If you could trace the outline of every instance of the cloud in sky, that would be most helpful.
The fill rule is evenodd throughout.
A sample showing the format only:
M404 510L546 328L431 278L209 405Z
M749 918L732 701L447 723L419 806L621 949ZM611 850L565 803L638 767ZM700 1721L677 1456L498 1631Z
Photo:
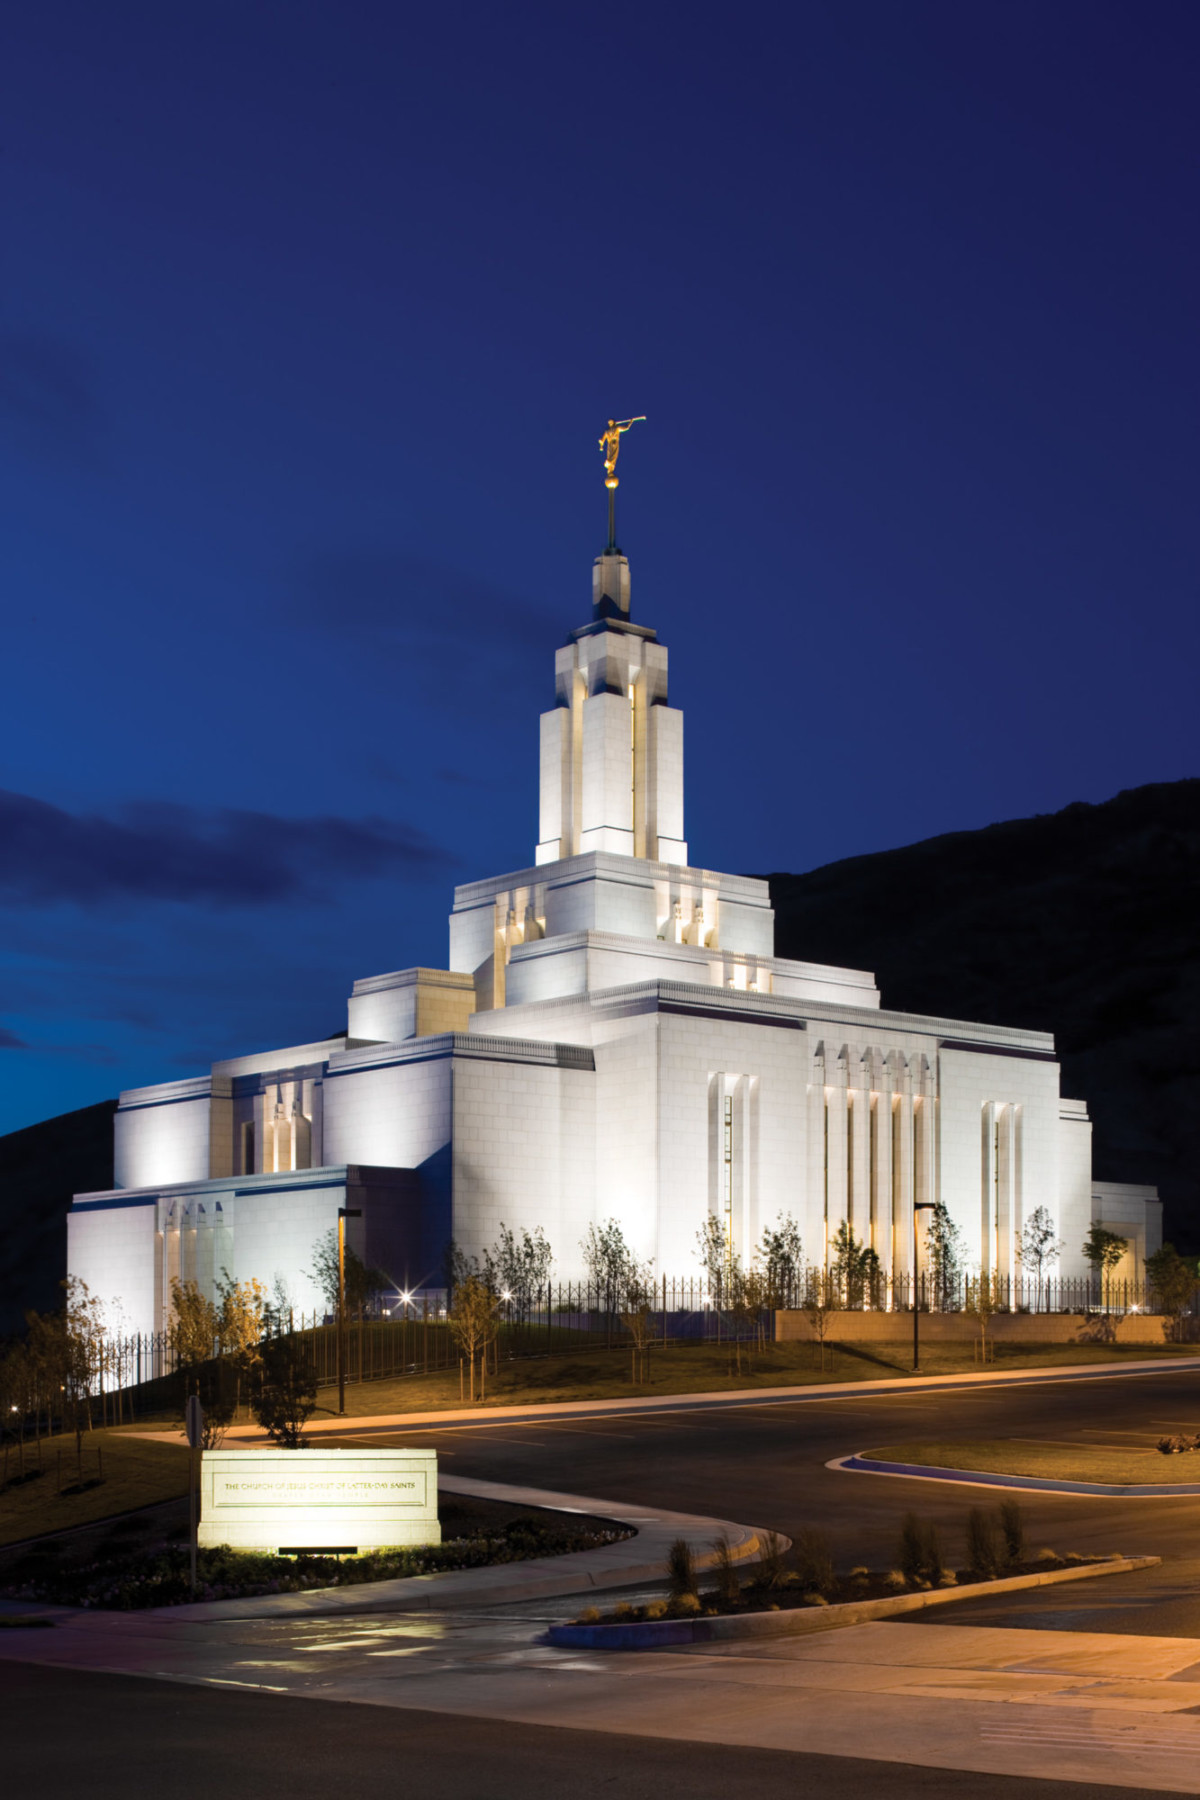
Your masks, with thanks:
M0 1026L0 1049L26 1049L31 1047L16 1034L7 1028Z
M141 802L123 807L113 816L71 813L34 797L0 790L0 902L34 905L61 901L88 904L119 899L164 900L219 906L249 906L320 897L342 879L369 878L396 871L419 878L444 872L453 862L449 852L412 826L373 816L357 820L328 816L290 818L242 809L203 810L175 804Z
M404 641L453 641L460 651L470 652L479 640L544 648L547 641L553 642L556 623L550 615L517 596L470 573L428 561L404 551L318 551L302 561L295 575L299 614L305 621L332 629L393 636Z

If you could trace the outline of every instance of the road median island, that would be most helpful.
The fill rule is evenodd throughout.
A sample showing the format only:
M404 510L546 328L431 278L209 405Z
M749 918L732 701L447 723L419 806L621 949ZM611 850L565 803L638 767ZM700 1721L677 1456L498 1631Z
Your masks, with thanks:
M1136 1571L1155 1566L1162 1560L1156 1556L1113 1557L1103 1561L944 1588L902 1594L883 1599L775 1611L610 1623L574 1623L550 1626L547 1641L559 1647L615 1650L655 1650L695 1644L794 1636L884 1619L954 1602L1090 1578Z
M1200 1494L1200 1450L1187 1454L1163 1453L1154 1447L1103 1446L1021 1440L940 1441L920 1440L883 1447L831 1460L826 1467L845 1472L963 1484L983 1487L1112 1498L1178 1498Z

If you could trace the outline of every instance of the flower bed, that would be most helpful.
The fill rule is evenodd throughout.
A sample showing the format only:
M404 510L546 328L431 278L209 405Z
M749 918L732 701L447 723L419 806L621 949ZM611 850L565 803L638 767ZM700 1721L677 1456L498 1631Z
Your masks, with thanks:
M924 1578L908 1580L897 1570L882 1572L861 1568L828 1584L823 1591L805 1590L795 1571L787 1571L771 1586L757 1580L740 1585L736 1599L731 1592L712 1589L677 1594L638 1605L623 1603L605 1613L592 1606L580 1613L573 1624L627 1624L668 1619L747 1616L758 1613L810 1609L884 1599L931 1590L935 1584ZM988 1576L974 1570L946 1571L936 1584L941 1589L1069 1569L1121 1559L1119 1553L1100 1557L1071 1553L1061 1557L1047 1548L1031 1559L1012 1563Z
M533 1515L510 1520L502 1529L479 1531L435 1545L336 1558L314 1555L285 1556L237 1552L223 1546L201 1549L198 1554L198 1584L194 1594L190 1585L190 1555L186 1545L174 1544L154 1549L116 1549L96 1560L58 1567L36 1548L7 1569L0 1593L6 1598L60 1605L125 1610L356 1585L450 1570L470 1569L597 1548L633 1536L633 1531L599 1521L576 1522L569 1529Z

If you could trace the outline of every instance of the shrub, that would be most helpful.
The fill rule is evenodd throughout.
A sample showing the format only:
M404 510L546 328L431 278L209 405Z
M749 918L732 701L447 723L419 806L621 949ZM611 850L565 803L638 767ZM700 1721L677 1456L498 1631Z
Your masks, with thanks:
M689 1595L696 1597L696 1577L691 1547L687 1540L681 1537L672 1542L667 1561L667 1574L670 1592L673 1598Z
M317 1378L314 1364L302 1339L289 1335L266 1339L261 1354L261 1382L254 1409L258 1421L272 1442L287 1448L299 1448L303 1438L303 1429L316 1405Z
M958 1585L958 1578L955 1572L951 1570L945 1570L942 1574L939 1580L938 1585L946 1588Z
M925 1561L924 1530L922 1522L914 1512L907 1512L902 1521L897 1560L902 1577L914 1586L922 1576Z
M600 1617L600 1613L596 1607L587 1607L577 1617L576 1623L581 1624L593 1624L599 1621Z
M1041 1562L1055 1562L1060 1560L1056 1551L1048 1547L1043 1547L1037 1553L1035 1560Z
M775 1531L763 1531L761 1538L761 1552L756 1575L756 1585L767 1590L774 1590L785 1584L784 1540Z
M906 1577L900 1569L893 1569L887 1573L884 1579L887 1586L895 1591L901 1591L907 1586Z
M713 1544L715 1560L714 1565L717 1581L717 1592L720 1599L726 1605L737 1604L741 1592L737 1569L727 1534L723 1532Z
M650 1602L645 1606L643 1615L646 1620L657 1620L666 1616L668 1609L666 1600L657 1599Z
M828 1606L829 1603L825 1595L816 1590L803 1594L803 1600L806 1605L819 1607Z
M622 1602L615 1607L613 1616L616 1621L623 1622L633 1619L636 1615L636 1610L629 1602Z
M700 1612L700 1602L698 1596L693 1592L681 1592L672 1596L667 1609L670 1615L674 1617L694 1616Z
M910 1586L929 1585L939 1580L945 1568L937 1526L911 1512L903 1517L898 1557L901 1572Z
M1021 1562L1025 1554L1025 1530L1024 1519L1020 1505L1014 1498L1003 1500L998 1510L999 1523L1007 1562L1011 1564Z
M969 1568L982 1579L990 1579L999 1574L1001 1566L1001 1552L994 1516L982 1508L974 1507L967 1513L967 1559Z
M819 1593L826 1593L834 1586L835 1578L833 1561L827 1537L822 1531L806 1528L797 1535L794 1548L795 1567L800 1584L807 1589Z

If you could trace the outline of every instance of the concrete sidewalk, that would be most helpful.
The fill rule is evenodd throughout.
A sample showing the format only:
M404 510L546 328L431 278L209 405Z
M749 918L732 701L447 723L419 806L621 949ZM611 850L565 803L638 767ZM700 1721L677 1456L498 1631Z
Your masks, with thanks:
M350 1587L207 1602L150 1610L143 1616L182 1621L219 1621L476 1609L665 1580L667 1554L673 1541L681 1536L689 1542L699 1569L714 1563L713 1542L724 1533L736 1560L749 1565L761 1554L760 1530L730 1521L442 1474L438 1486L446 1491L536 1508L610 1519L635 1529L636 1537L591 1550L469 1570L447 1571Z
M1200 1639L894 1622L859 1625L810 1637L705 1646L626 1657L557 1650L542 1640L539 1620L440 1614L344 1619L297 1618L256 1621L177 1620L168 1614L61 1617L53 1631L0 1633L0 1658L378 1706L422 1709L460 1717L481 1717L686 1742L748 1746L1119 1787L1195 1793L1200 1762Z

